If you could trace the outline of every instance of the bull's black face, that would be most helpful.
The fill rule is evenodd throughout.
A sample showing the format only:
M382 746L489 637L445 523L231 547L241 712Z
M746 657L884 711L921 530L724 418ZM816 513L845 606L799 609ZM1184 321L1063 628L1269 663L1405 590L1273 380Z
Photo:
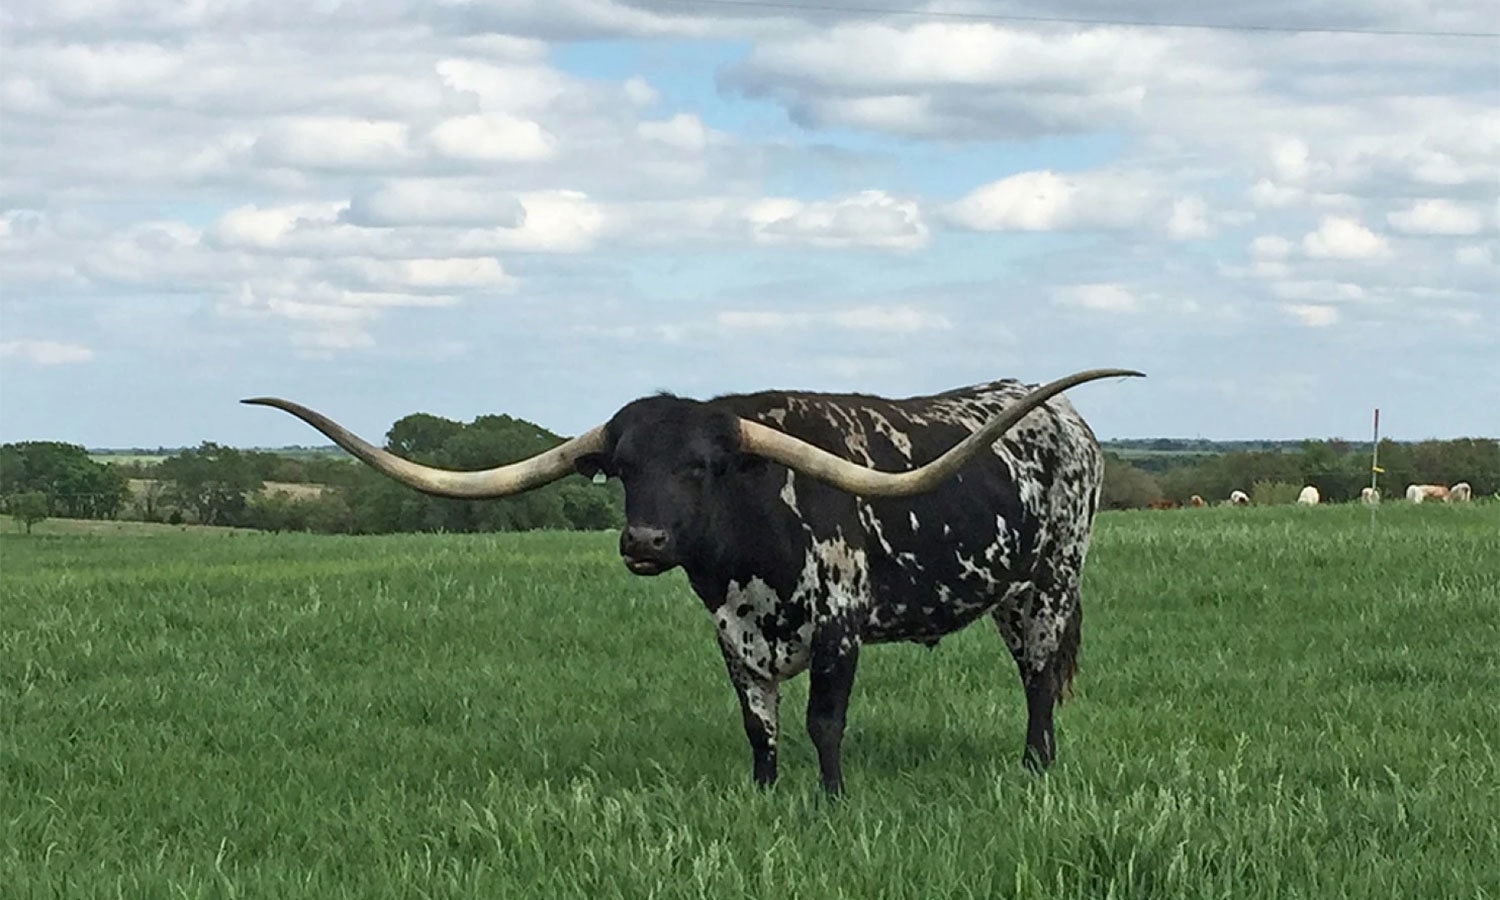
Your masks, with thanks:
M609 422L607 451L579 459L578 470L588 476L600 471L621 481L625 490L626 522L620 537L620 555L628 570L639 575L658 575L682 564L700 549L713 522L716 497L732 487L732 480L745 468L759 461L738 452L738 424L733 416L710 408L700 402L670 397L651 397L627 405Z

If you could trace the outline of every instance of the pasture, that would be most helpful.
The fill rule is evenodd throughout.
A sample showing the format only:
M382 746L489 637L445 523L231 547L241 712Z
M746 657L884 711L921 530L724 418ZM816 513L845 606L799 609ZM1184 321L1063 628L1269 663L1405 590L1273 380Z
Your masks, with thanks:
M1026 776L1019 763L1026 714L1014 667L987 621L929 650L913 644L871 647L862 657L845 742L846 798L825 801L802 722L806 675L784 690L781 780L769 793L753 789L740 718L707 618L679 572L644 580L622 569L612 534L331 537L175 531L0 535L0 895L26 897L926 898L1281 898L1500 897L1500 505L1415 506L1387 503L1371 517L1360 505L1110 513L1100 516L1086 579L1083 648L1076 697L1059 709L1059 764L1043 779Z

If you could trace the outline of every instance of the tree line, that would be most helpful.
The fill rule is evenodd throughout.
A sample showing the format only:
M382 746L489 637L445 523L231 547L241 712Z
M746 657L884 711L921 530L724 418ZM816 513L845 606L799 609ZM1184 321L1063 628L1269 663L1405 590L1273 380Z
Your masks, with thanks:
M82 446L53 442L25 442L0 446L0 509L26 524L48 517L99 518L245 527L264 530L354 534L436 531L598 530L616 528L623 520L623 493L616 481L597 485L576 474L527 493L496 500L450 500L417 493L342 455L285 456L269 451L242 450L208 441L157 462L96 463ZM466 424L419 412L396 421L385 436L388 450L422 463L453 469L480 469L517 461L562 443L564 438L530 422L502 415L480 417Z
M344 455L241 450L208 441L158 462L97 463L82 446L49 441L0 444L0 510L27 527L50 516L238 526L264 530L356 534L432 531L465 532L614 529L623 522L623 492L616 480L596 485L576 474L527 493L496 500L453 500L430 497L405 487ZM1353 501L1370 481L1370 445L1335 440L1303 441L1294 451L1271 441L1273 448L1211 453L1175 442L1140 442L1154 454L1143 459L1107 448L1103 506L1109 509L1142 508L1162 499L1184 505L1195 493L1213 504L1242 489L1258 504L1290 502L1303 485L1313 484L1328 503ZM395 422L385 436L385 446L398 455L437 467L472 470L513 462L560 444L564 438L530 422L505 415L480 416L469 424L416 412ZM1411 443L1381 440L1379 483L1386 498L1398 499L1408 483L1469 483L1479 497L1500 492L1500 442L1485 437Z

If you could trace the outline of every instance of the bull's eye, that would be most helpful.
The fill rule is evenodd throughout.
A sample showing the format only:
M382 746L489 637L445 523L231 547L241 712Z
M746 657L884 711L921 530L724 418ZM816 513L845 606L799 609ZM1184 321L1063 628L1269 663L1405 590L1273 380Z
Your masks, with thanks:
M688 462L685 467L686 472L693 477L700 477L706 474L708 467L706 461L696 459Z

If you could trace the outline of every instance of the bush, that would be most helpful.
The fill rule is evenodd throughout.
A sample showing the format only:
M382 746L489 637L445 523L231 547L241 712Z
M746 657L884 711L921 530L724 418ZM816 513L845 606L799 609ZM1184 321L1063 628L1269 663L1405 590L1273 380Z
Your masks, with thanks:
M1294 482L1261 480L1254 482L1249 493L1253 504L1257 506L1272 505L1295 504L1303 486Z

